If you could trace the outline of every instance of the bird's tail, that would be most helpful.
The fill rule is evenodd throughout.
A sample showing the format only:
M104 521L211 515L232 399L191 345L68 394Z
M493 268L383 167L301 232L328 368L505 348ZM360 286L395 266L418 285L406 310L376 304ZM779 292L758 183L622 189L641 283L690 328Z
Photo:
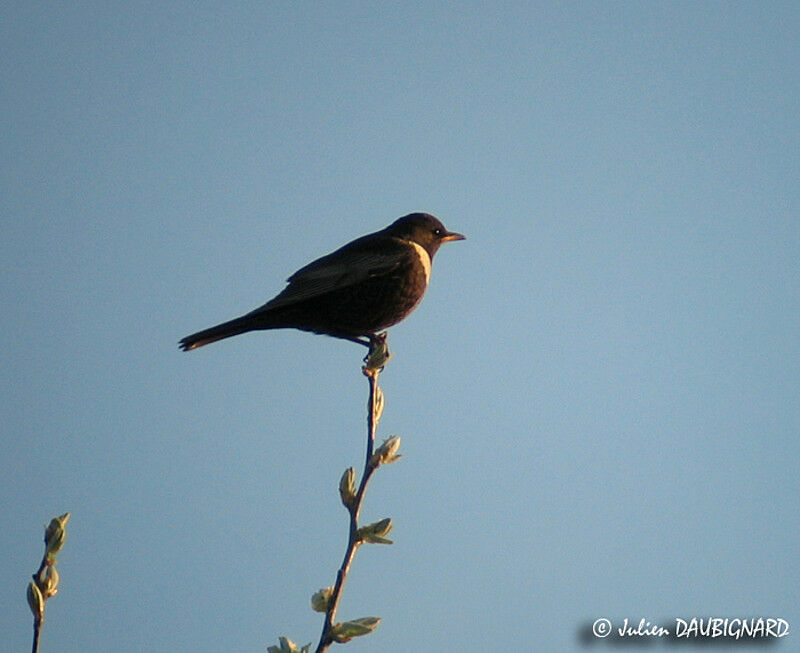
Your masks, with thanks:
M214 342L250 331L254 329L252 321L247 319L247 315L232 320L198 332L183 338L179 343L180 348L184 351L188 351Z

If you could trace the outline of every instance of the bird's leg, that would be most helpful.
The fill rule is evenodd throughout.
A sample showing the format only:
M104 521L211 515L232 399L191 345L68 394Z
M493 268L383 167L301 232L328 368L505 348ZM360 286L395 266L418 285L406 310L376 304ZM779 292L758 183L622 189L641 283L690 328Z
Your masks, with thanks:
M365 337L361 337L355 336L349 334L330 331L318 332L323 335L327 335L333 337L346 340L362 345L366 347L371 347L371 341Z

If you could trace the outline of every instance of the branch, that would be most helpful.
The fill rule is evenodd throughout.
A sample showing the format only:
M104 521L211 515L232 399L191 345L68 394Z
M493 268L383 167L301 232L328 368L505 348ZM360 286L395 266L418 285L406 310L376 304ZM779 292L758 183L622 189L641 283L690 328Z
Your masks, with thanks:
M391 520L385 519L359 529L358 520L367 486L374 472L379 466L396 460L400 439L394 435L375 451L374 446L376 428L383 410L383 394L378 384L378 376L389 358L385 334L371 338L369 351L362 372L369 380L369 390L366 455L364 469L359 487L355 492L355 473L352 467L346 470L339 485L343 503L349 512L349 537L343 561L337 573L336 581L328 596L324 596L317 607L325 607L326 616L316 653L324 653L333 642L347 641L354 636L371 632L376 627L379 620L373 617L336 625L335 620L344 585L357 549L363 542L392 543L384 537L391 529Z
M382 465L394 462L401 457L398 453L401 438L392 435L376 449L374 445L376 428L383 411L384 401L383 393L378 385L378 377L390 356L386 344L386 333L369 336L369 349L362 372L369 380L369 391L367 429L367 443L364 469L359 486L356 490L354 467L350 467L344 472L339 485L340 497L349 514L349 535L344 557L336 576L335 585L320 590L311 597L311 608L326 614L316 653L325 653L333 642L341 643L374 631L380 621L378 617L367 617L339 623L335 620L344 586L357 549L362 543L392 544L385 536L392 530L391 519L387 518L359 528L358 521L368 483L376 469ZM310 653L311 644L300 647L287 637L279 637L279 646L268 646L268 653Z

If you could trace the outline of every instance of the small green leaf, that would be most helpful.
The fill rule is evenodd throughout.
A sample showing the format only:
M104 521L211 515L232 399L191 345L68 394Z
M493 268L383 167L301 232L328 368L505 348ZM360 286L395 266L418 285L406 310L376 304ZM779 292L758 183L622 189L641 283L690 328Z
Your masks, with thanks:
M360 542L384 544L393 544L392 540L386 539L384 536L388 534L393 528L390 517L373 523L358 529L357 535Z
M309 653L311 644L310 643L300 649L293 641L286 637L279 637L279 646L269 646L267 650L270 653Z
M402 439L396 435L392 435L383 442L374 452L370 460L371 466L376 466L393 463L402 456L397 453Z
M332 637L336 642L343 643L348 641L354 637L362 636L373 632L377 627L381 620L379 617L366 617L355 620L339 623L334 626L332 632Z

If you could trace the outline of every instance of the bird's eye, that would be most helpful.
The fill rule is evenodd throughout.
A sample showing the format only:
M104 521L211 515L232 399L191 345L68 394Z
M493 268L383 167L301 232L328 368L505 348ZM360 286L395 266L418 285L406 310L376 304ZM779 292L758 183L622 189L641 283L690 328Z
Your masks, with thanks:
M438 237L443 235L442 229L438 228L436 228L433 230L433 234Z

